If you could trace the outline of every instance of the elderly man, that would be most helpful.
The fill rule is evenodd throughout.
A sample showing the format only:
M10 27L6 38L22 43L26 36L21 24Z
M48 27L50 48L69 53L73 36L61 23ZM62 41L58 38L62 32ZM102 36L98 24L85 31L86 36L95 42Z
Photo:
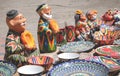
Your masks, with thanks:
M53 18L52 20L51 9L47 4L41 4L36 10L37 14L38 13L40 17L38 24L38 33L37 31L38 37L39 49L41 53L48 53L56 51L56 47L57 49L56 44L56 39L55 35L58 31L58 29L59 29L57 24L54 20Z

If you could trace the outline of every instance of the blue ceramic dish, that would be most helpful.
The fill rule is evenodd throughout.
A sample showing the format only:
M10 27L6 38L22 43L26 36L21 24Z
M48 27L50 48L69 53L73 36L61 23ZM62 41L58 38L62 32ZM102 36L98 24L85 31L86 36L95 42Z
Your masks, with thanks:
M105 65L95 62L91 61L81 60L70 60L72 61L65 62L57 65L52 68L47 74L47 76L108 76L109 70Z
M66 53L70 52L74 53L79 52L77 53L82 52L88 51L95 47L95 44L93 42L87 41L78 41L76 42L69 42L66 44L61 46L59 50L62 52L68 52Z
M0 76L14 76L12 75L16 72L16 68L17 69L15 65L9 62L4 61L0 60Z

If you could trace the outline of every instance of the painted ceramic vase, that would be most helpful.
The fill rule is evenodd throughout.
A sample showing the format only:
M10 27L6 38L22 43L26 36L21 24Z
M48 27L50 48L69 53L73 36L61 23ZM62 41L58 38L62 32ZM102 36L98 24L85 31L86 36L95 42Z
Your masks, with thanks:
M57 45L61 45L60 46L67 43L66 39L66 35L65 28L61 28L60 30L56 35L56 36Z
M66 38L67 42L70 42L75 40L75 27L71 25L65 27L66 29Z

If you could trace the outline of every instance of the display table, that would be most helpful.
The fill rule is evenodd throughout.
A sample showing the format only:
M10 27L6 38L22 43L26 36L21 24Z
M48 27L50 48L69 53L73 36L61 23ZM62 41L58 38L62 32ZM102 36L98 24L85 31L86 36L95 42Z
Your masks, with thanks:
M94 55L95 51L94 49L89 52L85 52L79 53L80 55L79 59L84 59L90 57L92 57ZM49 56L53 58L55 62L56 61L58 60L57 54L60 53L58 49L57 50L57 51L52 53L48 53L40 54L40 56L45 56L43 55L48 56ZM109 76L115 76L116 73L118 73L118 69L117 71L110 72ZM15 73L14 76L19 76L19 75L16 71L16 75ZM46 74L45 74L41 76L46 76ZM59 47L58 46L58 48L59 48ZM52 69L52 66L51 67Z

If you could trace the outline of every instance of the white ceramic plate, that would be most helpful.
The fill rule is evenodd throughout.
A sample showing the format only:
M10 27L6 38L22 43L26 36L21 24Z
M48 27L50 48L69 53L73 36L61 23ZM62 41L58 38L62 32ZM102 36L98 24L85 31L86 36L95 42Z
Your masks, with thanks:
M77 53L60 53L62 54L58 54L58 58L63 59L74 59L79 58L79 54Z
M38 74L44 71L44 68L42 66L34 65L24 65L26 66L19 67L17 70L18 73L27 75L31 75Z

